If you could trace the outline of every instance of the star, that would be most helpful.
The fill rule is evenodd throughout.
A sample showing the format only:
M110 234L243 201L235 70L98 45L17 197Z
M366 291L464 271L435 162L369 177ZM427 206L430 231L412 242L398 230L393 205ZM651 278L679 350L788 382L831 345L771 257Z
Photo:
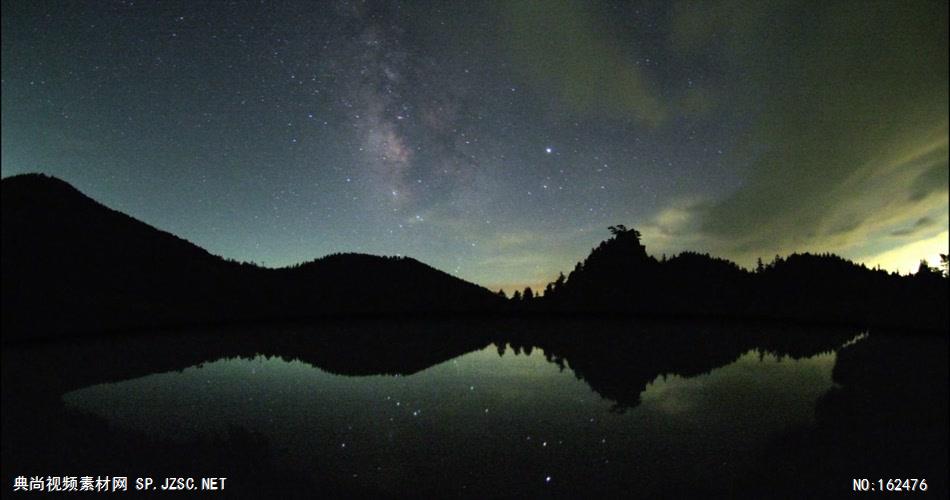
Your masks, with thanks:
M762 225L741 223L749 212L784 221L782 212L816 197L832 201L824 218L842 217L830 212L857 204L873 209L875 200L867 189L839 190L831 183L748 182L795 175L742 144L760 141L762 151L795 151L795 165L825 164L849 172L860 164L862 145L829 152L837 158L813 159L824 128L861 138L860 118L906 109L931 111L889 117L898 136L881 138L897 150L917 150L900 138L927 137L945 124L946 65L927 73L931 60L915 55L940 54L944 23L917 23L943 11L928 1L889 11L902 22L889 23L886 15L833 20L847 25L843 39L825 40L823 30L803 30L809 42L776 48L777 55L744 43L740 64L720 66L723 42L710 34L729 26L729 15L717 16L715 29L698 30L688 59L676 47L631 23L610 24L598 7L570 3L537 19L516 8L506 13L516 17L497 44L485 44L485 30L424 31L447 22L444 9L423 9L407 17L396 4L347 9L316 1L293 9L217 9L211 4L187 2L170 11L159 4L135 1L134 13L85 3L75 9L48 9L25 1L22 16L5 16L4 32L22 43L4 44L3 90L20 97L4 101L4 124L11 130L44 130L52 118L64 129L49 135L15 134L4 145L24 160L4 162L4 176L39 168L129 207L146 195L157 202L181 201L181 221L161 204L139 209L145 223L175 231L225 257L290 266L335 252L362 251L382 255L406 255L487 288L523 289L527 281L553 281L559 269L570 270L600 237L586 228L596 220L649 225L673 213L692 218L700 212L683 209L681 199L703 199L718 209L701 211L710 228L763 231ZM885 49L902 73L920 76L898 82L873 78L875 69L829 74L810 71L803 47L821 47L831 41ZM775 95L764 90L791 77L840 100L845 112L807 130L773 134L820 105L809 93ZM588 44L559 55L548 50L573 29L579 40L597 40L602 28L629 42L621 45ZM638 15L635 7L618 3L616 16L648 22L687 14L660 5ZM862 170L852 175L881 195L903 201L914 197ZM457 9L459 25L480 26L494 19L496 8ZM270 194L287 185L309 186L307 191L280 198L281 210L269 210ZM588 75L609 70L626 63L617 83L590 81ZM946 213L945 196L936 202L903 207L901 214L929 207L938 215ZM771 56L797 61L772 72L755 67ZM825 50L821 64L866 65ZM689 240L679 236L665 239L666 251L689 250ZM823 26L823 9L801 9L810 25ZM795 226L774 244L806 238L808 229ZM861 245L860 255L895 245L892 239ZM798 190L786 207L771 191L787 188ZM872 35L886 27L903 43L894 45ZM38 37L34 32L39 21L62 36ZM729 241L771 241L759 235L738 235ZM510 263L512 269L470 263L491 260ZM520 245L535 249L531 257L514 255ZM481 51L448 51L455 42ZM539 228L554 224L563 230L552 236ZM459 266L455 259L461 250L473 260ZM799 22L774 12L775 23ZM740 252L723 238L722 252ZM838 192L860 200L830 200ZM129 143L148 150L140 159ZM711 64L688 64L695 56ZM541 274L537 260L551 265ZM747 66L756 77L741 78ZM911 26L927 33L904 33ZM746 196L727 196L739 188ZM197 183L203 195L189 192Z

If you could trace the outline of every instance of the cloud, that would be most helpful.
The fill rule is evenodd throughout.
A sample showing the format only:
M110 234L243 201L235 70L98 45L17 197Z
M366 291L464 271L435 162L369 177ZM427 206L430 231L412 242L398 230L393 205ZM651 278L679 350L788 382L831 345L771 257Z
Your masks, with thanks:
M669 112L657 93L651 79L637 59L629 54L635 51L604 31L605 22L594 17L585 3L568 0L556 0L541 2L517 0L498 4L506 8L502 14L506 25L505 37L513 63L539 93L548 93L573 114L597 117L612 116L618 119L635 118L646 124L655 125L665 120Z
M936 266L939 262L939 254L948 254L948 238L950 238L950 231L945 230L931 237L918 240L878 254L860 256L854 259L871 267L879 266L885 269L903 274L916 273L921 259L927 260L930 266Z
M656 256L663 254L674 255L684 250L703 251L710 251L707 239L699 232L698 217L707 201L701 198L682 198L673 201L670 205L662 209L651 219L637 227L641 232L643 242L649 254Z
M900 229L891 232L891 236L909 236L920 233L923 230L933 227L936 223L932 218L924 216L918 219L913 226Z
M705 8L714 13L701 20L687 7L675 11L690 18L673 23L672 45L687 51L716 45L735 85L731 102L751 118L751 129L728 160L746 173L743 185L731 195L691 209L689 217L706 245L744 263L757 256L805 250L832 251L858 256L883 235L917 237L924 233L901 233L901 229L934 213L948 212L948 173L947 10L937 3L843 3L795 8L764 9L759 2L719 2ZM890 243L906 246L906 239Z

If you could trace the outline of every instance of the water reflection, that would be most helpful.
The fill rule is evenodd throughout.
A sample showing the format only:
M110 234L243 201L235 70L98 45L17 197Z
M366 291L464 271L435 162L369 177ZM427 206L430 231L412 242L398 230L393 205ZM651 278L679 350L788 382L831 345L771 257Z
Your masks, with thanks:
M158 374L118 383L101 384L63 395L66 406L99 416L125 431L143 431L151 438L183 441L222 438L235 426L262 435L294 470L310 471L318 482L324 474L353 478L386 493L397 494L410 476L422 484L442 482L440 490L479 491L487 480L513 482L520 488L542 485L587 483L592 474L614 489L627 484L636 470L638 487L658 487L715 470L715 475L740 475L749 469L751 452L782 431L812 423L816 399L832 387L833 351L798 360L751 349L726 366L695 376L657 375L646 384L637 407L620 415L615 402L597 393L574 373L569 362L558 364L545 349L515 346L506 350L500 342L410 375L375 375L356 377L332 374L301 361L263 356L223 359L175 372ZM527 475L510 476L515 469Z
M221 475L246 496L406 496L537 496L540 492L573 497L618 496L635 490L644 496L787 491L806 484L835 489L859 470L884 474L894 470L941 479L946 463L946 339L869 335L850 329L821 330L751 325L642 323L580 320L575 322L413 323L350 323L194 332L28 346L3 350L3 478L29 470L140 475Z

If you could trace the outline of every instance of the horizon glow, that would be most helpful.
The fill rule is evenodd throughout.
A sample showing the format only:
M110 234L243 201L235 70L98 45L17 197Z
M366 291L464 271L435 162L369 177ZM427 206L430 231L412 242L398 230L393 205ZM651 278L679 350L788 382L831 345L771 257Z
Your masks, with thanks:
M60 177L101 203L184 238L222 257L279 268L338 252L405 255L494 290L538 289L571 269L619 223L640 230L650 255L703 251L753 268L756 259L801 252L832 252L861 263L901 273L914 272L921 258L935 266L949 247L947 8L936 3L795 5L786 2L590 3L566 1L424 6L411 2L217 5L213 3L172 6L132 2L69 4L3 2L2 18L2 111L0 176L39 171Z

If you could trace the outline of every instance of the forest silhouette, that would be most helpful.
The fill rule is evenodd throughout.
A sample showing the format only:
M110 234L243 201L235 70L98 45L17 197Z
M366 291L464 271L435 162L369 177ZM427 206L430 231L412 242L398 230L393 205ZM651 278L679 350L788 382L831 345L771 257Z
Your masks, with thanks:
M777 256L768 265L759 260L756 269L749 271L727 260L689 251L670 258L657 259L648 255L637 230L620 225L610 227L613 236L598 246L566 276L562 275L547 286L543 296L530 300L520 299L526 309L532 311L631 314L645 316L757 318L814 323L920 329L946 332L948 324L948 283L944 256L944 271L931 267L923 260L917 274L906 276L866 267L832 254L796 253L784 258Z
M832 379L837 384L817 401L815 428L795 429L776 437L756 458L761 467L737 487L761 497L778 490L805 494L811 488L843 489L839 482L859 469L870 474L916 474L928 478L935 493L946 492L947 357L945 337L865 334L860 329L831 327L817 329L761 323L639 321L579 318L561 319L509 318L499 321L384 319L334 321L318 326L204 328L169 334L68 339L61 343L33 346L44 352L43 363L5 351L3 363L4 442L8 445L4 462L4 478L19 472L8 466L46 468L100 467L106 469L135 464L135 474L205 473L210 467L226 476L288 478L288 482L267 481L252 485L272 495L312 490L304 474L282 469L265 437L238 427L219 440L175 444L111 426L93 416L69 411L62 405L61 395L85 387L174 371L223 359L273 357L302 362L330 373L354 377L411 375L463 355L491 347L504 356L524 356L541 351L547 361L571 372L621 413L636 409L647 386L661 377L697 377L733 363L748 351L801 360L821 353L838 352ZM40 435L13 431L31 427L38 414L54 432ZM345 496L352 494L352 484L322 484L323 489ZM66 439L79 444L73 453L48 453ZM680 488L707 488L684 477ZM699 489L695 493L717 495L725 492ZM431 484L434 492L444 491L447 485ZM584 495L586 485L577 485L576 495ZM183 463L182 455L195 458Z
M41 174L25 174L2 179L2 322L4 342L71 334L158 328L182 325L306 320L315 318L367 316L604 315L761 319L857 326L873 326L946 332L948 327L948 281L946 273L924 264L915 275L905 276L867 268L834 255L795 254L746 270L727 260L688 251L660 261L647 253L637 230L620 225L610 227L611 237L600 244L566 276L562 274L540 294L528 288L509 299L409 258L339 253L294 266L276 269L220 258L183 239L101 205L61 180Z

